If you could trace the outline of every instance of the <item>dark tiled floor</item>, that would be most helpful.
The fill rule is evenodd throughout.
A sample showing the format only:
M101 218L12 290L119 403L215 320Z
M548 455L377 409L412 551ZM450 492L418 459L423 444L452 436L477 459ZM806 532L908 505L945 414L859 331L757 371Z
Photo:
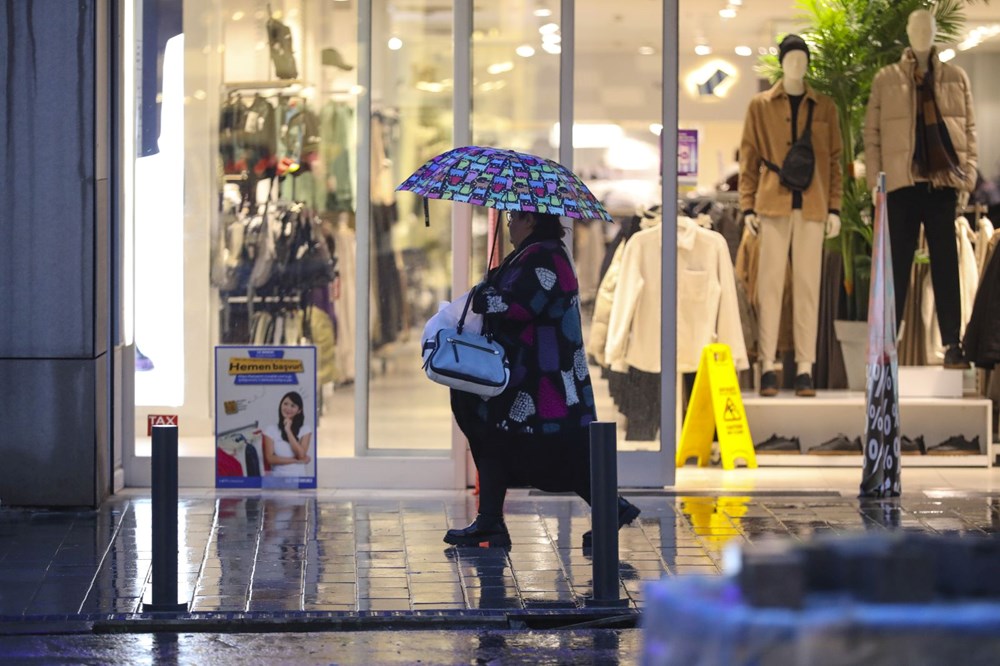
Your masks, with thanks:
M372 499L370 495L324 497L322 493L182 496L179 507L179 600L189 602L191 611L403 611L433 609L564 609L581 607L592 591L592 559L581 547L582 533L589 529L589 509L578 499L514 491L507 502L507 522L513 539L513 549L450 549L440 540L448 526L465 525L474 514L474 499L466 493L413 494L412 499ZM637 524L620 531L621 595L634 608L643 608L642 581L668 576L719 573L725 546L777 535L805 539L821 533L892 529L981 534L1000 531L1000 494L996 497L929 499L919 494L895 503L864 505L854 499L830 497L638 496L632 499L644 510ZM134 612L151 599L151 505L148 496L132 495L110 499L99 511L0 511L0 616Z

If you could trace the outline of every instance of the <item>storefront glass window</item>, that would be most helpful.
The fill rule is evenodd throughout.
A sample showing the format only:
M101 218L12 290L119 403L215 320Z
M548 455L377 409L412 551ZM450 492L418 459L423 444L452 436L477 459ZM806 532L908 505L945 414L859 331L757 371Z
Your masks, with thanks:
M209 3L185 1L175 36L167 35L159 66L162 90L155 96L161 105L158 151L136 160L135 207L135 323L137 347L136 404L137 455L147 454L146 415L168 412L179 416L182 456L213 456L213 349L216 344L316 345L318 362L318 456L353 455L353 317L355 278L353 266L357 76L357 10L355 3L335 0L219 0ZM144 43L144 49L156 49L156 38Z
M472 39L473 102L472 135L474 144L510 148L553 159L558 158L558 134L551 131L558 121L559 107L559 50L553 36L558 34L559 3L554 0L543 2L518 0L509 3L492 5L475 9ZM496 213L479 207L473 207L473 243L471 280L474 284L482 278L489 255L492 228L499 231L501 237L496 254L503 257L510 249L504 224L498 225Z
M451 205L433 200L429 208L429 227L425 223L421 198L408 193L396 194L395 187L428 159L452 147L453 98L452 9L450 3L416 0L404 10L389 3L374 3L372 10L371 225L371 273L369 449L420 449L446 452L451 450L451 420L447 388L428 382L420 366L420 338L423 326L442 300L451 300Z
M576 2L574 158L573 168L604 203L615 220L612 224L600 221L579 221L574 224L574 256L580 284L582 314L599 418L617 421L620 450L655 450L659 448L660 390L660 271L657 238L651 238L656 248L642 266L645 276L629 270L630 279L617 290L623 251L615 249L639 226L650 227L659 222L660 217L638 218L636 212L661 203L659 138L662 104L662 8L660 3L642 2L608 3L597 0Z

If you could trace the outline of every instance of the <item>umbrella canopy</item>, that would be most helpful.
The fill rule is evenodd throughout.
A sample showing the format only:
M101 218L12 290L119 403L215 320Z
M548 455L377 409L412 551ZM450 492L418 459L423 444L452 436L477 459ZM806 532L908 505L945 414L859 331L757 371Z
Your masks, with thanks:
M574 173L552 160L516 151L490 147L468 146L453 149L431 159L415 171L397 190L413 192L426 198L456 201L503 210L511 210L546 213L580 219L600 219L611 221L611 216L600 202Z

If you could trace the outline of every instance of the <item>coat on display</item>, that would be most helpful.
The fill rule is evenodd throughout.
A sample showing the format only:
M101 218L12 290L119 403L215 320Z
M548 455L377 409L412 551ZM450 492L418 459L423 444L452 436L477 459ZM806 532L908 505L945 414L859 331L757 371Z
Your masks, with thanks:
M885 171L888 192L914 185L913 160L916 138L917 87L915 83L916 56L911 48L906 48L899 62L882 68L874 78L865 118L864 133L866 172L869 187L874 188L879 171ZM953 173L947 172L932 175L929 180L934 187L950 187L962 191L972 191L975 187L978 160L975 117L970 83L967 74L959 67L938 60L937 49L932 47L929 58L934 71L934 97L964 175L964 179Z
M748 108L740 149L740 171L739 188L741 210L753 210L758 216L783 217L790 215L792 208L792 191L781 185L778 173L770 169L762 168L764 159L779 165L783 162L792 144L789 100L782 81L778 81L770 90L754 96ZM815 173L812 182L802 194L802 216L807 221L824 222L831 210L839 210L842 196L842 176L840 162L842 146L837 110L832 100L806 85L804 102L811 101L815 103L812 125L812 145L815 157ZM808 113L798 113L796 137L805 131Z

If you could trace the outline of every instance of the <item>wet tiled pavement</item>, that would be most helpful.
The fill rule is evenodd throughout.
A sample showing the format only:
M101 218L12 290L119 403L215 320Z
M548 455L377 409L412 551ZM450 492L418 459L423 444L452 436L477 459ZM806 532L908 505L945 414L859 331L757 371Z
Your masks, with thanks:
M531 664L535 666L565 666L569 664L598 664L606 666L638 663L642 642L640 630L598 630L549 632L497 630L424 631L251 634L176 633L33 636L12 636L0 639L5 664L96 664L127 664L131 666L150 664L237 664L241 666L287 664L361 665L406 664Z
M579 499L517 491L511 493L506 506L512 549L452 549L440 541L446 528L467 523L475 514L475 498L464 492L335 495L322 492L255 493L212 492L182 493L179 508L179 600L188 602L191 611L343 612L392 611L548 611L580 609L592 592L592 561L581 545L582 533L589 529L589 510ZM937 499L919 493L895 502L868 504L834 493L720 495L706 494L679 495L636 492L627 496L644 511L636 524L620 531L621 595L633 610L643 609L642 581L668 576L719 573L725 546L777 535L805 539L820 533L894 528L979 535L1000 532L1000 492ZM0 622L39 616L136 612L151 599L151 505L148 495L132 492L112 498L98 511L0 510Z

